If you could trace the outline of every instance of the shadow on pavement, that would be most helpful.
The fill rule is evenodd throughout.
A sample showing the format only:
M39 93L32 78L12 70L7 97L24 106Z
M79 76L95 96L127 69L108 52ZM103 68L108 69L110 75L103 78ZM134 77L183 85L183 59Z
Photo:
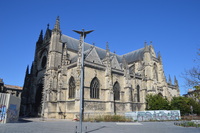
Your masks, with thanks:
M85 133L90 133L101 129L104 128L106 128L106 126L101 126L103 127L99 127L99 128L88 131Z
M23 123L34 122L32 120L28 120L25 118L19 118L18 123Z

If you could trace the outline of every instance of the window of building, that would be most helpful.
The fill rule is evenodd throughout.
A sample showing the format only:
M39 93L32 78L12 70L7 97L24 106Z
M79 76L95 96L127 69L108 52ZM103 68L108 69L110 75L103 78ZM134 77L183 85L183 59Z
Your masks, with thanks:
M71 77L69 81L69 98L75 98L75 89L76 87L74 77Z
M41 67L44 68L46 66L47 58L46 56L43 56L41 64Z
M137 85L137 102L140 102L140 87L141 86Z
M90 98L99 99L99 86L100 86L98 78L95 77L91 82L90 87Z
M114 96L114 100L120 100L120 87L118 82L115 82L114 87L113 85Z

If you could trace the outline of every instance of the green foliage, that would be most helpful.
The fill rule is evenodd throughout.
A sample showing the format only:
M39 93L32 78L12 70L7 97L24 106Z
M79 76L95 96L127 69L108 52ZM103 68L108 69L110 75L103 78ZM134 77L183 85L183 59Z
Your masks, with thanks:
M195 114L200 115L200 104L193 99L192 98L184 97L178 96L180 97L174 97L171 102L171 109L176 110L180 110L181 114L182 115L191 114Z
M129 122L132 120L125 117L126 116L116 115L107 115L103 116L98 116L94 118L90 118L83 121L93 121L98 122L102 121L107 122Z
M147 107L146 105L146 110L168 110L170 109L170 105L168 100L165 98L164 98L160 95L159 94L153 95L149 94L151 95L147 95L146 99Z
M190 122L185 122L180 124L180 126L189 127L200 127L200 124L197 124L193 122L189 121Z
M177 97L173 97L173 98L170 103L165 97L164 99L161 95L155 94L157 95L147 95L146 99L147 107L146 105L146 110L180 110L181 115L194 114L200 115L200 103L196 102L194 99L186 97L180 97L182 96Z
M181 115L185 115L190 113L191 112L189 103L189 99L185 97L173 97L172 101L171 102L171 109L176 110L180 110Z

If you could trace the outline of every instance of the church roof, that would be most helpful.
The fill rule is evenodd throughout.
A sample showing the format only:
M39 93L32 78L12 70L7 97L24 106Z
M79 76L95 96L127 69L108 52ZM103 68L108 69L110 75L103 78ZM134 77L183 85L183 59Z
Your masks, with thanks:
M144 48L143 48L136 50L129 53L123 55L128 63L130 63L144 59L143 58L144 52Z
M143 48L136 50L126 54L122 55L116 55L118 62L121 63L122 61L123 55L126 60L128 64L129 64L136 61L142 60L144 51L144 48ZM78 52L79 48L79 40L76 39L68 36L66 35L62 35L61 37L61 41L67 43L67 48L74 51ZM106 50L98 47L94 46L99 56L99 57L101 60L105 58L106 54ZM84 52L85 50L84 54L87 54L93 46L93 45L90 44L85 42L84 45ZM75 56L72 60L72 62L75 62L77 60L77 56ZM110 55L112 56L115 54L111 52L110 51Z

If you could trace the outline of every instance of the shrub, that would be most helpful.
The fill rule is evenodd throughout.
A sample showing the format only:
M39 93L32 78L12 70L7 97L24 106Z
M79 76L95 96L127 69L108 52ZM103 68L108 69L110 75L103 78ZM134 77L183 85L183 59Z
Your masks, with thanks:
M99 116L92 118L85 119L84 121L94 121L98 122L102 121L107 122L130 122L131 120L131 119L124 117L126 116L116 115L105 115L103 116Z

